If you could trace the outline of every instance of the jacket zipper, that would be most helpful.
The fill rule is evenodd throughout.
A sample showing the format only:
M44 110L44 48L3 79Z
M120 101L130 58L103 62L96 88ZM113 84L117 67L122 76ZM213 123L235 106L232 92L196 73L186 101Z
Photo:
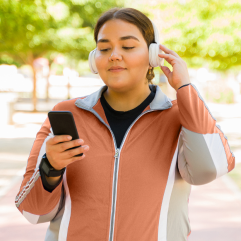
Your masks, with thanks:
M109 241L113 241L114 235L114 226L115 220L116 200L116 194L117 190L118 174L119 164L120 154L122 147L129 132L131 128L140 117L147 113L158 110L162 110L163 109L150 110L146 111L137 117L133 122L126 132L121 144L120 148L115 148L117 147L115 138L113 133L109 126L106 124L98 114L88 109L81 107L82 108L89 111L95 115L110 131L112 135L114 142L115 149L115 153L114 158L115 156L114 170L113 181L112 198L111 217L110 224L109 237Z
M109 237L109 241L113 241L114 237L114 226L115 220L116 202L116 198L118 175L119 165L120 153L125 141L127 136L129 132L132 127L140 117L147 113L154 111L156 110L148 110L150 111L146 111L137 117L129 127L126 132L124 137L121 143L121 145L119 149L116 149L115 158L114 176L113 181L112 201L111 219Z
M112 203L111 214L110 227L109 236L109 240L113 240L114 222L115 218L116 202L117 180L118 174L119 160L119 156L120 150L121 149L117 148L114 157L115 157L114 170L113 182L112 197Z

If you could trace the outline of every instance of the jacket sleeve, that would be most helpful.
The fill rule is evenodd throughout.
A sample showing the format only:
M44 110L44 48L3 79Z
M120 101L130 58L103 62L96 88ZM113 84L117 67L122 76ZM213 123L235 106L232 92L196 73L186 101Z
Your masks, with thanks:
M42 156L46 151L46 144L47 140L54 136L52 131L48 117L47 117L37 134L30 153L27 164L26 170L21 184L20 189L15 199L15 204L18 209L29 222L33 224L41 223L51 221L56 215L60 209L63 201L64 194L63 179L59 184L52 192L47 191L44 187L40 176L39 165L41 161ZM54 107L52 110L56 109Z
M180 174L185 181L193 185L200 185L208 183L221 176L231 171L235 165L235 158L229 146L227 138L222 131L219 125L216 124L216 120L212 115L206 104L197 89L195 85L191 83L178 89L176 95L180 121L182 126L179 137L178 152L178 167Z

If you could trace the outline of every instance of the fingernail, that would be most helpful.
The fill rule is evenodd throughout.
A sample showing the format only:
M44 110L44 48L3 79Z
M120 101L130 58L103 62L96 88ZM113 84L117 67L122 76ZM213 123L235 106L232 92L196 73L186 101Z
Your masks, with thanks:
M68 136L67 139L70 140L73 138L70 136Z
M86 146L85 145L84 150L88 151L86 150L89 150L89 146Z

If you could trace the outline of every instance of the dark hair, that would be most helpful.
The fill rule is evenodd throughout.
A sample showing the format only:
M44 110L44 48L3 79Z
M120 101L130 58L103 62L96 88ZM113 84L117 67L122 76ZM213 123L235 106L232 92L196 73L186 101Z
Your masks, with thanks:
M107 11L101 15L97 22L95 26L94 33L94 38L96 43L97 43L97 39L100 28L104 25L105 22L112 19L119 19L130 23L136 25L142 34L147 44L148 49L151 43L155 43L154 38L154 31L152 23L148 17L140 11L133 8L120 8L116 7ZM153 67L151 70L151 74L148 75L148 80L152 85L151 79L153 79L155 75L154 74L153 70L155 69Z

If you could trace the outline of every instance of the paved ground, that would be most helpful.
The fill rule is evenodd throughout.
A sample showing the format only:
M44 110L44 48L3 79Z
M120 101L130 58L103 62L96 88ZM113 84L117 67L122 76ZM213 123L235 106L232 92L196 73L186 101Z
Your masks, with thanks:
M14 115L14 119L15 125L10 126L0 126L0 240L13 241L28 241L32 240L39 241L44 240L45 232L49 223L34 225L30 224L20 213L15 206L14 201L16 195L19 189L23 174L25 170L27 159L37 132L40 128L47 115L46 108L42 106L42 112L34 114L30 112L19 112ZM188 241L241 241L241 195L234 183L226 175L208 184L200 186L192 186L192 190L189 202L189 215L192 231ZM241 162L241 110L240 105L215 105L209 104L212 113L218 121L223 131L228 137L229 143L236 157L236 162Z
M227 176L224 178L219 178L212 182L208 184L199 186L192 186L192 190L189 201L189 216L192 232L188 241L241 241L241 196L240 192L234 192L232 186L230 188L229 178L227 181Z
M46 230L48 226L48 223L46 223L35 225L29 223L22 215L15 206L14 200L17 193L21 184L21 180L14 185L4 197L0 199L0 240L3 241L43 241L44 239Z

